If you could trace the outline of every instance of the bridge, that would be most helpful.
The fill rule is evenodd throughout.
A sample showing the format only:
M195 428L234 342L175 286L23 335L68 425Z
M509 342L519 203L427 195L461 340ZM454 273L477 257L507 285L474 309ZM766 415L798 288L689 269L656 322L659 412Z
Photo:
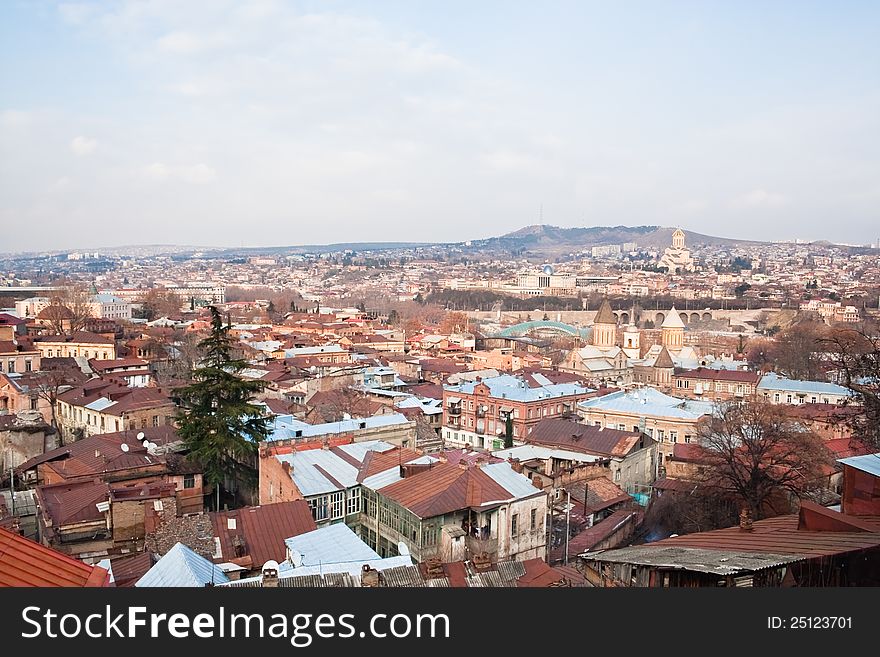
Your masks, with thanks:
M587 328L581 328L558 321L544 320L534 320L520 323L505 328L493 337L511 337L522 336L530 333L553 332L562 333L586 339L591 335L591 329Z

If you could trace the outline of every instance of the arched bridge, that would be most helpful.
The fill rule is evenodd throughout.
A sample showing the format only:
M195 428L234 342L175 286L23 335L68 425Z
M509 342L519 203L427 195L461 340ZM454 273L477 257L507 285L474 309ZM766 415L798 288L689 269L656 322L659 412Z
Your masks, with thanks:
M580 328L572 325L557 321L545 320L534 320L513 325L505 328L494 337L513 337L526 335L530 333L536 333L549 331L567 334L573 336L583 338L588 338L591 332L590 328Z

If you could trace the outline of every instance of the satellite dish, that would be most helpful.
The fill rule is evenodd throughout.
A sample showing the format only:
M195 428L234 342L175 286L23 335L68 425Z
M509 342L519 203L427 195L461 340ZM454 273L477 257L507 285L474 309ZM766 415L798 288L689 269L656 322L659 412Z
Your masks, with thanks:
M407 545L404 541L398 541L398 552L400 556L410 556L410 551Z
M144 441L145 437L145 436L144 432L139 432L136 437L137 437L137 440L142 441Z
M343 412L343 419L346 420L351 420L352 418L352 417L349 413L345 412L344 414Z
M158 446L156 443L152 442L147 442L145 445L146 449L150 452L154 451Z
M129 451L129 447L127 444L123 443L120 447L123 452L127 452Z
M303 555L296 549L288 548L289 555L289 559L295 568L302 566L303 562Z

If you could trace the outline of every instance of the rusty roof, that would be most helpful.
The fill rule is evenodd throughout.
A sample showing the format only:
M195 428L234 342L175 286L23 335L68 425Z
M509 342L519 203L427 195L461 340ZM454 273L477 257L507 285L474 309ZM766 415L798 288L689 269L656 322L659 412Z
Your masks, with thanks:
M476 466L462 467L456 464L438 463L429 470L418 473L380 489L381 494L397 502L421 518L429 518L467 508L478 507L491 502L509 501L515 496Z
M0 587L100 587L107 586L109 581L109 573L101 567L91 566L4 529L0 528Z
M307 502L302 499L228 511L210 513L215 536L220 542L220 557L214 559L215 564L249 557L252 564L248 567L258 568L271 559L280 562L286 558L285 539L315 530L316 525ZM235 542L242 542L242 552L236 552ZM236 528L229 528L233 519Z
M110 560L110 566L112 573L115 587L132 587L153 565L152 555L148 552L143 552L132 555L127 555Z
M366 453L364 460L359 469L357 481L361 483L369 477L384 472L401 464L405 464L421 457L421 453L409 448L398 448L393 449L382 452L371 450Z
M36 491L38 505L51 520L53 526L57 527L73 523L99 521L104 519L104 514L96 508L96 504L108 501L110 493L109 484L99 481L79 481L81 482L64 483L39 486Z
M565 489L571 494L571 502L582 510L585 493L587 498L587 513L594 513L618 504L632 501L631 497L611 480L605 477L598 477L590 480L565 485Z
M587 425L566 419L548 418L540 421L526 439L528 443L556 446L583 453L606 456L623 457L637 449L642 436L639 432L617 430Z

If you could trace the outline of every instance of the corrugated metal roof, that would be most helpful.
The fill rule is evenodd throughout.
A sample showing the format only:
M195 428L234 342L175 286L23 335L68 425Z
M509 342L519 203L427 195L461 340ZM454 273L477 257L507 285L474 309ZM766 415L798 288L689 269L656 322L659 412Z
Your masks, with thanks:
M579 407L588 410L596 410L623 413L635 416L646 416L685 419L697 419L705 415L712 415L714 408L714 403L675 398L665 394L653 388L643 388L638 390L617 392L579 402Z
M552 384L536 387L530 387L527 382L517 376L503 374L496 377L485 378L480 382L488 387L490 396L494 398L503 398L515 401L527 402L559 397L586 394L591 390L576 383L566 383ZM456 386L445 386L446 391L464 394L473 394L475 387L480 384L475 381L462 383Z
M359 538L349 527L342 523L338 523L283 540L287 550L298 552L302 557L302 567L342 563L362 563L380 558L378 554Z
M784 565L804 559L808 555L796 554L780 554L757 552L734 551L649 544L603 552L582 554L581 558L616 563L629 563L665 569L685 570L724 575L731 575Z
M220 557L214 561L221 562L238 558L233 542L236 536L244 542L244 556L249 556L254 567L259 567L269 560L281 561L286 558L285 539L316 530L316 525L307 503L303 499L221 512L214 512L210 514L214 529L214 536L220 539ZM230 520L234 520L235 528L230 530Z
M510 493L510 495L517 499L523 499L542 492L541 489L534 486L529 478L524 475L513 470L509 463L503 462L483 465L481 470Z
M876 477L880 477L880 453L871 454L840 459L837 461L848 466L870 474Z
M105 569L85 564L77 560L0 527L0 587L83 587L106 586L109 581L109 574Z
M513 458L523 461L534 459L546 460L551 458L588 463L603 460L599 456L538 445L531 445L527 444L507 449L496 450L492 452L493 456L505 459Z
M229 581L224 572L217 566L188 547L178 542L134 585L138 587L203 587L209 584L221 584Z
M827 382L797 380L781 377L775 373L771 372L763 376L761 381L757 386L759 390L785 391L800 392L811 394L825 394L837 396L849 396L853 394L849 389L839 385Z

